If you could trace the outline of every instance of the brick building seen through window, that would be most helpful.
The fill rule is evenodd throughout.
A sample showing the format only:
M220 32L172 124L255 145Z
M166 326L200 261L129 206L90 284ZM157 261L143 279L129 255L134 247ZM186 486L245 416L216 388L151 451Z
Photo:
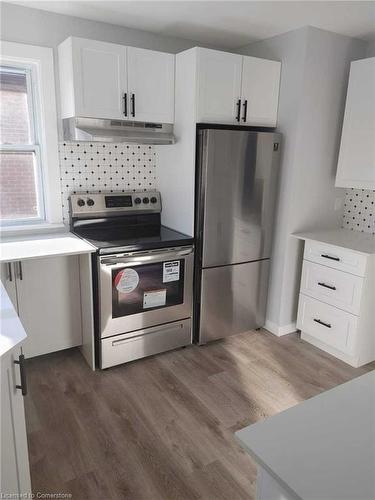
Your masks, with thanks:
M2 223L9 224L25 223L43 219L44 215L41 185L41 173L40 156L37 132L34 122L35 114L31 74L27 69L9 68L0 67L0 209L0 218Z

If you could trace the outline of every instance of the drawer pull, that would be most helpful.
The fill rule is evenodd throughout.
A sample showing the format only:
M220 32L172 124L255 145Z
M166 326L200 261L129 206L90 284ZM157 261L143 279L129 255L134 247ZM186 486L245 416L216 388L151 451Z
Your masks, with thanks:
M324 326L328 328L331 328L331 324L326 323L320 320L321 319L314 319L316 318L312 319L315 320L313 321Z
M323 282L318 282L318 285L329 289L332 290L336 290L336 287L334 286L328 285Z
M340 261L340 258L332 256L325 254L321 254L321 257L336 261Z
M21 384L15 386L16 388L21 390L22 395L25 396L27 395L27 386L25 368L25 357L21 349L21 353L18 360L14 360L14 364L15 364L19 365L20 371L20 378Z

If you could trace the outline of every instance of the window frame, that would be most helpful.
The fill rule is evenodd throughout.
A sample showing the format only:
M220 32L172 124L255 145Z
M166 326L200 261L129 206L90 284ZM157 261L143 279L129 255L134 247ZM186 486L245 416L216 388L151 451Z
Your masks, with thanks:
M23 225L42 224L46 222L46 213L44 197L43 172L42 156L41 151L43 146L40 142L40 135L38 115L40 110L38 91L34 68L30 65L22 64L15 64L11 66L0 65L0 71L15 73L25 74L26 79L27 99L31 140L30 144L0 144L0 153L18 154L27 153L34 153L37 166L35 173L36 195L38 210L38 215L34 217L7 219L0 219L1 226L13 228L19 225Z
M57 122L53 49L51 48L2 41L0 45L0 65L4 67L25 69L30 71L33 107L37 112L33 114L34 144L30 145L31 151L36 151L35 147L37 146L40 164L39 172L40 178L38 183L42 192L43 203L40 207L42 217L21 220L17 219L12 223L0 221L1 232L18 231L30 229L49 229L53 226L63 226L58 148L58 126ZM14 145L9 145L9 150L15 151ZM1 151L5 151L8 146L1 146Z

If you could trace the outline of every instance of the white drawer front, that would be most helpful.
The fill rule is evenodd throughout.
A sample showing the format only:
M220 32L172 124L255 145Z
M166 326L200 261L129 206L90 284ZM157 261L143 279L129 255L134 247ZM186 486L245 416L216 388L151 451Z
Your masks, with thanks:
M301 294L300 293L297 323L297 327L303 332L323 342L328 345L348 354L354 354L355 341L357 322L357 317L351 314Z
M355 315L359 315L363 278L318 264L304 260L303 265L301 284L301 293L342 309Z
M332 268L351 273L358 276L364 276L365 274L367 259L366 255L360 254L350 250L332 245L314 241L306 241L305 244L304 259L324 265Z

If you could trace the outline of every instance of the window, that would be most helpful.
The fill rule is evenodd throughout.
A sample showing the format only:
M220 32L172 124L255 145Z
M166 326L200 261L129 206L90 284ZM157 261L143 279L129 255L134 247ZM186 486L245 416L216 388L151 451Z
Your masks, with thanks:
M57 126L53 62L53 49L2 41L0 60L0 224L3 231L21 230L26 228L48 226L62 223L62 210L59 177Z
M34 222L45 220L45 215L42 182L42 171L38 127L35 119L36 115L32 73L30 69L21 69L2 66L0 70L0 118L1 122L0 139L0 215L3 224Z

